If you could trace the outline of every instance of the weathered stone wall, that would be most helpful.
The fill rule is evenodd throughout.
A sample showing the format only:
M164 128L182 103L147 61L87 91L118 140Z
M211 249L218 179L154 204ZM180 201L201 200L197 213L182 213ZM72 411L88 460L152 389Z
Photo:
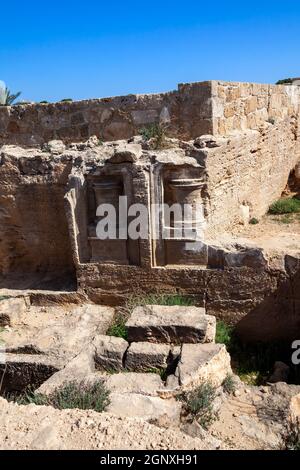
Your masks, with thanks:
M213 104L212 109L214 134L225 135L229 134L235 131L243 131L249 129L259 129L261 125L268 121L273 124L285 118L299 116L300 102L300 88L296 86L284 86L250 83L241 83L212 81L212 100Z
M93 135L108 141L129 138L137 134L142 127L161 121L168 123L168 131L171 135L188 139L203 134L212 133L212 115L211 82L203 82L199 83L179 85L178 90L167 93L143 95L133 95L73 102L63 102L51 104L34 104L9 107L0 107L0 144L13 144L31 147L40 145L54 139L61 139L66 143L83 141Z
M157 122L168 122L168 131L170 135L188 140L204 134L218 134L225 135L237 130L258 129L260 125L268 120L272 122L294 115L299 112L300 87L211 81L179 85L178 90L166 93L143 95L132 95L74 102L62 102L51 104L33 104L8 107L0 107L0 144L13 144L27 146L38 146L52 139L60 139L67 143L85 140L93 134L104 140L115 140L129 138L137 134L142 127Z
M266 213L271 203L279 198L286 186L291 171L296 165L300 158L300 138L298 120L292 117L287 117L274 124L265 122L261 125L259 130L253 130L241 131L227 138L216 139L215 148L207 148L203 149L205 156L205 164L207 175L207 190L210 197L208 224L208 234L214 236L217 232L225 230L239 223L248 223L251 217L259 218Z
M1 152L0 177L0 286L22 288L28 286L42 287L43 281L52 280L52 286L64 288L64 276L71 278L74 271L68 230L64 207L64 195L69 171L68 164L62 162L50 163L46 155L30 150L23 151L19 148L18 157L15 150L10 153L8 149Z

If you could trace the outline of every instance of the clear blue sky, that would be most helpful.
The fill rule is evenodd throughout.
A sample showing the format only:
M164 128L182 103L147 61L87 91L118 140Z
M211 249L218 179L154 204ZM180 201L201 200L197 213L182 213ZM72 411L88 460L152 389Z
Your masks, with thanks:
M146 0L80 1L12 1L1 2L0 55L0 79L4 80L12 91L22 90L22 99L55 101L65 98L79 99L137 93L147 93L172 90L181 82L200 81L210 79L271 83L280 78L300 75L300 1L206 1L168 1Z

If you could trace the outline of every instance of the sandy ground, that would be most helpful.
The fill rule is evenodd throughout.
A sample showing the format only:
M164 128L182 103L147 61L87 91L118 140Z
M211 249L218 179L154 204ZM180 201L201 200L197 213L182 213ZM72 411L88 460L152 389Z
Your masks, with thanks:
M273 254L274 253L289 253L294 254L300 252L300 214L294 214L292 215L266 215L255 225L239 225L235 227L229 232L219 235L216 241L222 245L226 246L234 246L235 243L242 243L262 248L267 253Z
M197 438L193 438L181 432L177 429L166 429L158 427L136 418L120 418L104 413L99 413L92 411L70 410L57 410L48 406L38 406L34 405L20 406L0 398L0 449L30 449L34 450L41 449L75 449L79 450L94 449L144 449L148 450L171 449L209 449L208 444Z

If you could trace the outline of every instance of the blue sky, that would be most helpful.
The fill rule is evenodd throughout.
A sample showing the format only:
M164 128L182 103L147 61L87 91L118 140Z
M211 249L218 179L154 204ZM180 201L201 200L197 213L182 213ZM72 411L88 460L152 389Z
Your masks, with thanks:
M64 98L79 99L137 93L147 93L173 90L178 83L213 79L272 83L281 78L300 75L300 2L292 1L217 1L205 2L185 0L179 1L90 1L30 1L1 3L0 56L0 79L4 80L12 91L22 90L22 99L55 101Z

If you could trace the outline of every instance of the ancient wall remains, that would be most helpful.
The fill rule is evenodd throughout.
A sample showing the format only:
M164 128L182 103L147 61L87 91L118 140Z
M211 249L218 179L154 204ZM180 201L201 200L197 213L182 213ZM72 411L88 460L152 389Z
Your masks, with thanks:
M244 131L248 129L259 129L265 122L276 123L281 120L291 117L299 117L300 95L300 88L295 86L269 85L265 84L224 82L212 81L212 96L213 134L226 135L236 131Z
M13 144L31 147L40 145L54 139L60 139L67 143L82 141L95 134L103 140L112 140L127 139L138 133L140 129L152 123L167 122L169 135L188 140L204 134L216 134L225 135L237 130L258 129L261 124L269 120L271 122L295 115L299 110L300 89L296 86L283 86L211 81L179 85L177 90L165 93L144 95L132 95L72 102L62 102L50 104L33 104L8 107L0 107L0 144Z
M129 96L69 103L43 104L0 108L0 287L64 287L63 278L76 282L81 293L96 302L121 303L125 297L139 290L150 292L156 290L192 295L206 305L208 312L241 324L241 333L259 328L262 338L291 337L299 324L299 260L283 256L275 267L260 249L242 245L232 252L214 242L217 236L239 223L248 223L251 217L260 217L284 190L290 173L300 160L299 135L300 87L212 82L179 85L178 91L154 95ZM95 208L102 202L117 204L119 195L127 195L130 204L141 203L149 208L150 204L199 202L202 206L205 222L203 245L195 250L186 247L188 239L171 236L163 239L162 234L167 223L161 211L158 236L154 241L152 224L150 220L148 238L141 240L100 240L96 235L97 217ZM137 135L142 127L158 122L166 123L169 136L165 147L156 149ZM94 138L87 140L92 135L100 136L104 143ZM51 139L61 139L46 145ZM1 144L17 144L21 147Z
M97 135L101 140L108 141L130 138L138 133L140 129L152 123L163 122L168 124L168 131L171 135L187 139L203 134L212 133L212 115L211 82L179 85L178 90L166 93L143 95L133 95L73 102L62 102L51 104L33 104L9 107L0 107L0 144L13 144L31 147L40 145L54 139L60 139L66 143L83 141L93 135Z
M0 180L0 285L7 287L42 287L43 280L51 279L52 285L56 287L64 288L64 278L67 277L72 281L74 270L72 254L64 205L64 199L70 166L67 162L51 162L44 159L41 152L33 150L23 150L19 148L17 152L7 150L1 153Z

